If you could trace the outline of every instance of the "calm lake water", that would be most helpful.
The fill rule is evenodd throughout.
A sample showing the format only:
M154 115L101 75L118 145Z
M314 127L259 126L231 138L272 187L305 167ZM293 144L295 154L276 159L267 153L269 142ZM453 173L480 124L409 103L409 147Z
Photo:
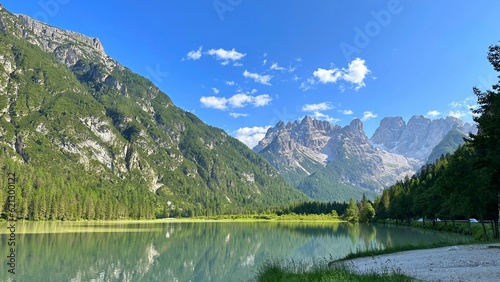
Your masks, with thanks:
M457 240L462 237L446 234L400 227L376 225L340 223L215 222L192 222L188 223L174 222L123 223L95 222L35 222L25 223L17 222L16 227L16 275L8 273L8 232L6 223L0 223L0 246L1 254L0 281L206 281L252 281L259 266L269 259L302 259L302 260L339 258L354 250L371 246L381 246L438 242L453 237Z

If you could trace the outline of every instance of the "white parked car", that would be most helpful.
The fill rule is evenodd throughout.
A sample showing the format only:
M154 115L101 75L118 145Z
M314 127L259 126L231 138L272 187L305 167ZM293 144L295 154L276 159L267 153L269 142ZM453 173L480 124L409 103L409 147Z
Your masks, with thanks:
M474 223L478 223L479 221L477 219L473 218L469 218L469 222Z

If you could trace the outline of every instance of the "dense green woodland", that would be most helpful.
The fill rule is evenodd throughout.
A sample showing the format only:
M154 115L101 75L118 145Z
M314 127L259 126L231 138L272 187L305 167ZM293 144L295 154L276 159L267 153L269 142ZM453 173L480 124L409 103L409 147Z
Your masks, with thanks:
M438 218L442 220L476 218L482 222L484 237L488 239L485 224L490 223L493 228L493 237L499 238L499 232L498 228L500 207L500 82L492 86L491 90L483 92L476 88L472 89L477 97L479 107L473 110L475 120L478 124L479 130L476 135L471 134L464 145L455 152L442 157L433 164L425 166L413 177L400 181L384 191L381 197L376 199L375 206L378 218L382 219L389 218L409 221L415 217L434 220ZM496 45L489 48L488 59L496 71L500 73L500 45Z

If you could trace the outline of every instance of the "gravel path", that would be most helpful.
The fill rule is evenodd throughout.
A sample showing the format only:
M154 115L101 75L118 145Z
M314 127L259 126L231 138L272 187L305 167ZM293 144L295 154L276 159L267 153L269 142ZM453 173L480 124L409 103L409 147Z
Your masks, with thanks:
M479 244L437 248L433 249L408 251L397 253L366 258L360 258L343 262L348 266L361 273L366 272L392 272L393 270L400 271L418 280L429 281L496 281L500 282L500 244Z

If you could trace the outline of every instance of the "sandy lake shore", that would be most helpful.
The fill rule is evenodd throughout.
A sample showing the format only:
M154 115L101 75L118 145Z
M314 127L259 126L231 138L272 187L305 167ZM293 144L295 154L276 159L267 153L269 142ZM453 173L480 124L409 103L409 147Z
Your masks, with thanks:
M423 250L416 250L378 256L354 259L343 262L349 267L360 273L376 271L377 272L384 272L396 270L422 281L500 281L500 243L484 244L464 245Z

